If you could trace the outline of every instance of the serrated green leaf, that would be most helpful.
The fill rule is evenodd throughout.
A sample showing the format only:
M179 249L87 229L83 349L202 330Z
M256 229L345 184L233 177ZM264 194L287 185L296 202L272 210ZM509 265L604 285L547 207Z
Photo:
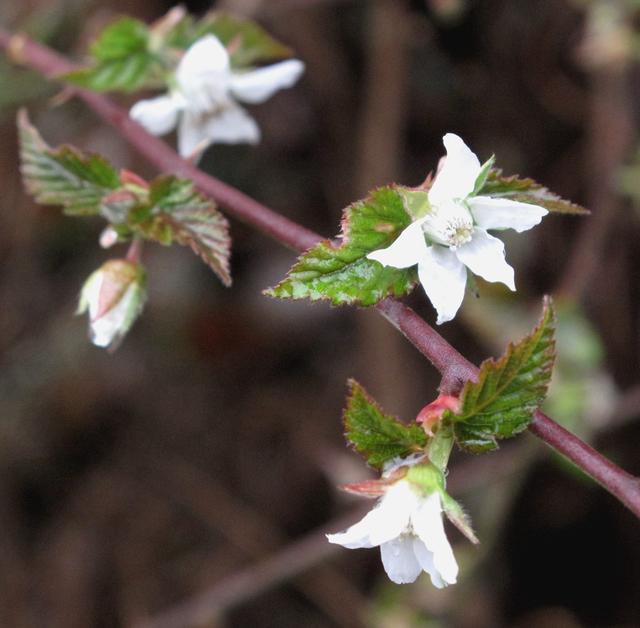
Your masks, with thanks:
M93 215L99 213L101 201L104 196L119 187L120 182L117 171L101 156L93 154L83 154L71 147L64 146L54 150L47 145L38 132L30 123L25 111L21 110L18 115L18 124L20 141L21 171L26 188L35 197L36 201L43 204L63 206L65 213L71 215Z
M411 222L403 203L402 196L395 187L384 187L376 190L367 198L348 207L343 214L341 243L337 245L330 241L323 241L303 254L282 282L264 293L279 298L301 299L306 298L313 300L328 299L335 305L344 304L372 305L389 296L401 296L408 293L417 282L415 268L397 269L366 258L367 253L389 246Z
M63 75L64 80L77 86L101 92L108 91L123 91L128 92L162 85L162 68L160 57L149 50L149 30L143 22L125 16L107 27L101 34L91 47L92 65Z
M142 221L131 226L145 236L165 244L170 244L174 241L191 247L218 276L225 285L231 285L229 262L231 242L227 220L217 209L213 201L199 194L195 189L192 182L171 176L165 176L157 179L151 183L150 191L149 210L142 213Z
M229 50L231 65L236 68L242 68L269 61L286 58L292 55L291 49L279 42L253 21L219 12L210 12L196 22L191 16L185 16L169 33L166 40L166 46L182 49L186 49L206 34L214 34Z
M446 418L453 421L455 438L462 448L477 453L497 448L496 440L513 436L527 428L536 409L545 398L550 380L555 356L554 325L554 315L551 299L546 299L541 320L531 333L519 342L509 345L504 355L499 360L489 359L482 363L477 382L467 381L460 396L461 407L457 415L447 411Z
M530 178L521 178L516 175L505 177L500 169L491 169L482 187L473 193L480 195L486 195L494 197L499 197L521 202L539 205L554 213L573 214L577 215L590 213L586 208L561 198Z
M354 449L364 457L370 466L381 469L385 462L399 456L405 456L415 452L423 450L427 442L426 434L418 424L404 425L394 417L384 414L377 404L355 380L348 380L350 392L344 414L345 436Z

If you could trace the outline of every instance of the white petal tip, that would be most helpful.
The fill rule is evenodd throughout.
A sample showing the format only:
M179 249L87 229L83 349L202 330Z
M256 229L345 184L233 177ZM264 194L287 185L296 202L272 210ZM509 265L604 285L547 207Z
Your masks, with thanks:
M396 575L392 576L388 574L387 574L390 580L395 584L403 585L404 584L410 584L414 583L417 579L417 577L412 579L404 578L401 577Z
M463 142L463 141L460 136L454 133L451 132L447 133L443 136L443 143L452 142Z
M436 322L437 325L441 325L452 320L453 320L454 316L442 315L438 315Z
M305 71L305 64L300 60L296 59L292 59L287 62L288 64L289 70L291 73L291 79L292 83L295 83Z

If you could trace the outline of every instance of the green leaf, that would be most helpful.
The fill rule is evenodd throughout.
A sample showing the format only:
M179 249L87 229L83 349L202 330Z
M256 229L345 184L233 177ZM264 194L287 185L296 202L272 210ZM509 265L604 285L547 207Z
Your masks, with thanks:
M30 123L25 111L21 110L18 115L18 123L20 143L21 171L26 188L35 198L37 202L49 205L62 205L66 214L73 215L93 215L99 213L102 198L120 186L117 171L101 156L93 154L83 154L72 147L66 146L53 150L44 141L38 132Z
M123 91L128 92L151 87L162 86L162 65L159 57L149 50L150 41L148 27L142 22L128 17L124 17L107 27L90 48L93 62L90 66L62 75L64 80L77 86L101 92L108 91Z
M214 34L229 50L232 67L239 68L252 66L259 63L286 58L292 56L291 49L277 41L255 22L219 12L210 12L196 22L191 16L185 16L169 33L166 40L166 46L182 49L186 49L206 34Z
M467 381L460 395L461 407L457 415L447 411L444 417L453 421L456 440L463 449L478 453L498 448L496 439L512 437L527 428L536 409L545 398L550 380L555 356L554 325L554 312L550 298L545 300L542 318L534 330L518 343L509 345L505 354L499 360L487 359L481 366L477 382Z
M168 245L175 241L180 244L190 246L219 277L224 284L229 286L231 282L229 258L231 242L227 220L217 209L213 201L201 195L195 190L192 182L171 176L163 176L151 182L149 208L141 208L141 222L131 227L137 229L146 237Z
M282 298L300 299L307 298L312 300L329 299L334 305L343 304L371 305L388 296L400 296L408 293L416 283L416 273L414 268L396 269L366 258L367 253L389 246L411 222L398 187L384 187L376 190L366 199L348 207L343 214L341 241L339 245L327 240L320 243L303 254L289 272L286 278L275 287L265 291L266 295Z
M521 178L516 175L503 177L501 169L491 169L484 183L479 190L473 192L478 195L486 195L494 197L499 197L521 202L539 205L545 208L550 212L568 214L590 214L588 210L581 206L561 198L530 178Z
M350 393L344 413L345 435L347 439L357 452L361 454L373 468L381 468L387 461L400 456L406 456L412 453L423 450L427 442L426 434L418 424L404 425L394 417L384 414L377 404L355 380L349 380Z

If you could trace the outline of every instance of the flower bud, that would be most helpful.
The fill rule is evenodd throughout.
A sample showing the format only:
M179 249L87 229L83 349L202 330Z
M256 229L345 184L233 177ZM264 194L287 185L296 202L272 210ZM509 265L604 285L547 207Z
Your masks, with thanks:
M437 399L423 407L416 417L416 422L421 424L428 436L433 436L433 427L439 424L443 416L444 412L448 410L454 413L458 413L460 409L460 401L458 397L447 395L439 395Z
M111 247L118 242L118 234L116 230L110 225L102 231L99 239L99 243L102 248L106 249Z
M108 261L88 278L81 291L77 314L81 314L88 310L89 314L89 336L94 345L115 350L141 311L146 297L146 280L144 268L138 263L124 259L115 259Z

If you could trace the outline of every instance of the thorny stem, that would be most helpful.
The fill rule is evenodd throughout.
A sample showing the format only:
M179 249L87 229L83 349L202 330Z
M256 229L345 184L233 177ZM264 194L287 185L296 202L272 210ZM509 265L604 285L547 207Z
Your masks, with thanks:
M162 171L180 175L193 180L200 190L214 199L232 215L292 249L302 252L321 240L321 236L299 225L186 162L163 141L150 135L139 125L129 118L127 112L103 96L82 90L72 90L101 117L110 124L141 154ZM530 426L530 431L568 459L599 483L640 518L640 480L626 472L538 410ZM448 394L458 392L465 380L476 378L478 369L465 358L410 308L393 299L385 299L375 307L442 373L441 393ZM0 28L0 46L14 61L37 71L50 78L73 69L74 65L57 53L20 35L14 36Z

